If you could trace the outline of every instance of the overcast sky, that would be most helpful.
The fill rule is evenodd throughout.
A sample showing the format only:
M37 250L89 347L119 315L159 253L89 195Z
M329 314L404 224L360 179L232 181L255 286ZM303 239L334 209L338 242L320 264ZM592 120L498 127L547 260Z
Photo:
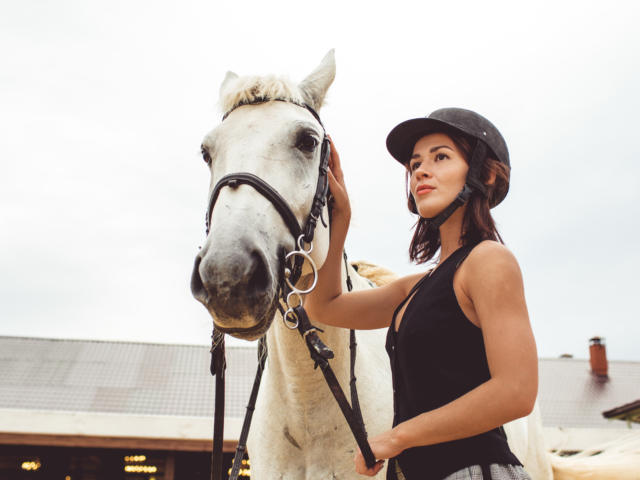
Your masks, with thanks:
M531 319L541 357L553 357L565 352L586 358L590 336L605 336L609 358L640 361L638 308L640 143L638 139L640 103L640 8L636 1L364 2L76 1L1 1L0 7L0 335L208 344L211 321L205 309L190 296L189 281L194 256L203 239L209 173L198 152L202 137L221 120L216 106L218 89L227 69L240 74L284 74L297 81L307 76L331 47L336 49L337 75L321 115L341 154L354 214L347 248L351 259L366 259L405 274L420 270L408 263L407 252L413 221L405 206L403 171L384 149L387 132L399 122L449 105L469 108L484 114L500 128L509 145L513 169L510 194L494 213L504 239L521 263Z

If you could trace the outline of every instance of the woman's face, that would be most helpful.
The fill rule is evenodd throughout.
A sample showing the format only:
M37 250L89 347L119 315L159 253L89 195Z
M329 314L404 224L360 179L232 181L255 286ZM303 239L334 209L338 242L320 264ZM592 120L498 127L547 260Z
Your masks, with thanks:
M468 166L463 153L448 135L440 133L433 133L420 138L416 143L408 166L410 174L410 190L415 202L419 215L424 218L431 218L436 216L448 206L462 189L465 183L468 170Z

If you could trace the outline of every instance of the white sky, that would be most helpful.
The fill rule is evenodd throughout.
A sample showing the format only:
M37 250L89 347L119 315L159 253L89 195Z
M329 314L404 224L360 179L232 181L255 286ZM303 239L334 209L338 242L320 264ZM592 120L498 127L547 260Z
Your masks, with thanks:
M301 81L331 48L336 48L337 76L321 115L342 156L354 214L347 247L350 258L371 260L404 275L417 270L406 259L412 219L405 207L403 171L384 149L386 134L397 122L449 105L479 110L500 128L510 148L513 169L510 195L494 212L505 241L518 257L524 274L529 309L541 357L567 352L586 358L588 337L605 336L610 358L640 361L640 324L637 311L640 219L638 116L640 109L640 8L636 2L555 1L411 2L210 2L57 1L0 2L0 335L88 338L208 344L211 318L190 295L189 280L193 259L202 240L209 174L198 153L202 136L219 122L217 91L227 69L241 74L279 73Z

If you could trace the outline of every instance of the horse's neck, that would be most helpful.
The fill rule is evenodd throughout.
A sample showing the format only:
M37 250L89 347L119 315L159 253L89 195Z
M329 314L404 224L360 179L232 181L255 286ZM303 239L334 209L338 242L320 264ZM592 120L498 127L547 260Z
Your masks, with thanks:
M318 384L324 381L319 369L314 371L314 363L311 357L305 341L296 330L290 330L284 324L279 313L267 335L268 357L268 366L271 378L281 380L281 388L291 388L293 395L299 393L304 395L307 389L314 391ZM335 356L330 362L332 368L338 377L342 376L344 369L349 367L348 363L349 357L343 353L349 348L349 330L318 324L311 319L312 323L323 330L319 335L323 342L334 352Z
M283 398L295 405L304 407L313 403L312 399L331 395L330 390L320 384L325 383L320 369L314 369L314 363L310 356L305 340L301 336L298 331L286 328L279 312L267 334L268 362L269 375L281 391L286 393ZM322 340L334 353L334 358L330 360L330 365L344 389L348 387L350 362L349 345L349 330L325 325L310 319L312 324L324 331L318 334ZM342 285L346 292L346 278L343 272ZM350 268L350 275L355 281L355 272Z

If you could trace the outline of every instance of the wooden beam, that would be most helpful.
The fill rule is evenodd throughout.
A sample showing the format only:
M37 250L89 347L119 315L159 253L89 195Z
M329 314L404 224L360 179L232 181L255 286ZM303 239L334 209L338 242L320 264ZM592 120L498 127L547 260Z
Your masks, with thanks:
M175 472L175 456L173 453L169 453L167 456L165 463L165 471L164 480L174 480Z
M212 441L163 438L112 437L108 437L77 435L63 435L6 433L0 432L0 445L24 445L47 446L102 448L137 449L179 451L208 452L212 450ZM224 440L223 445L223 452L234 452L238 441Z

